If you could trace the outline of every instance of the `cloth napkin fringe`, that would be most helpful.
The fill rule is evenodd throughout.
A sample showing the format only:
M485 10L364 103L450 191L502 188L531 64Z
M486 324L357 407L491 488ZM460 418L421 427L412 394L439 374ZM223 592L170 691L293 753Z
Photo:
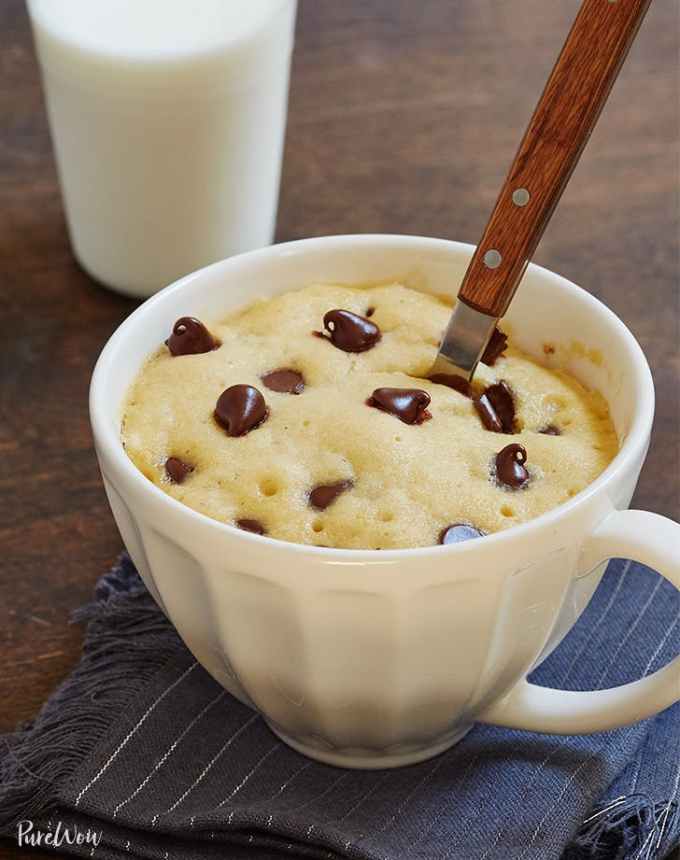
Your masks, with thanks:
M676 833L680 820L680 808L676 802L659 802L655 804L642 793L619 797L594 811L585 821L563 855L562 860L651 860L660 856L668 833Z
M96 592L96 601L74 613L73 622L88 622L81 661L71 675L61 686L34 720L25 724L5 740L5 749L0 748L0 832L11 834L20 820L34 819L53 810L56 804L56 792L88 756L110 725L112 714L127 707L137 691L166 663L177 646L175 637L169 638L165 620L146 591L129 559L122 556L117 565L100 583ZM146 659L140 661L140 651Z

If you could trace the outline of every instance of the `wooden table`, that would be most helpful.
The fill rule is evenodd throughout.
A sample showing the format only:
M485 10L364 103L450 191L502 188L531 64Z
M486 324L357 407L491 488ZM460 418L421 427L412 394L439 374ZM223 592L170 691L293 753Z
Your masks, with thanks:
M575 0L516 0L510 3L493 0L301 0L277 240L337 233L380 232L421 234L476 241L524 126L579 3ZM89 600L94 583L121 550L121 542L108 509L94 457L87 413L87 388L92 367L103 343L136 303L100 288L76 266L69 247L34 53L23 0L1 0L0 9L0 241L2 312L1 514L2 564L0 571L0 733L31 716L78 659L82 631L68 623L71 610ZM659 0L652 7L595 134L538 252L537 261L571 278L605 301L631 327L647 353L657 385L658 409L652 446L634 504L680 519L678 441L680 437L678 273L678 13L672 0ZM13 857L18 849L6 842L0 857Z

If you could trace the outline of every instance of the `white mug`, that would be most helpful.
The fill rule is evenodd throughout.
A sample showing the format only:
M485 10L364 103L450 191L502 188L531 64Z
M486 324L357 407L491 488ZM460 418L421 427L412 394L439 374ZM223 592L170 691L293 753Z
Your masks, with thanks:
M606 396L622 447L613 461L591 485L562 505L523 525L458 545L384 551L331 549L299 545L254 535L213 520L179 503L145 478L127 457L120 440L121 409L128 389L145 359L163 342L177 317L190 314L211 321L259 296L270 296L314 282L362 283L395 279L433 293L454 295L473 249L468 245L428 238L364 235L313 239L275 246L226 260L184 278L142 305L116 331L101 354L92 379L90 407L96 446L106 490L123 539L145 583L198 661L234 696L261 712L275 733L296 749L318 760L349 767L389 767L415 762L437 754L461 738L476 721L549 733L585 733L618 727L652 715L680 699L680 656L655 674L616 688L591 692L567 692L530 685L525 676L561 641L592 596L609 557L627 557L651 566L680 588L680 525L652 513L627 510L648 447L654 407L653 383L644 355L630 332L610 310L579 287L540 267L530 266L506 319L515 345L542 357L545 342L556 347L552 359Z

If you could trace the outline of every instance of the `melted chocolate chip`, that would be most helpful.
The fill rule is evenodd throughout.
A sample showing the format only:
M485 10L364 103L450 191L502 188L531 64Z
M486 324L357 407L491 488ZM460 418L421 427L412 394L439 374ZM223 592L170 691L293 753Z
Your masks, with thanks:
M264 398L258 389L251 385L233 385L224 391L217 401L214 416L217 422L226 430L228 435L234 437L242 436L253 430L266 420L268 411Z
M519 444L513 443L502 449L495 457L495 469L497 482L511 489L518 489L526 485L530 476L524 465L527 459L527 453L525 448Z
M492 432L505 433L514 433L515 406L512 391L504 380L487 387L480 397L474 401L475 407L486 429Z
M239 529L260 535L263 535L267 533L265 528L258 520L254 519L245 518L236 520L236 525Z
M282 393L295 394L301 394L305 387L305 383L303 375L298 371L288 368L278 368L267 373L260 378L265 386L271 390Z
M336 309L327 312L324 316L323 323L328 335L321 332L315 332L316 335L330 340L333 345L346 352L355 353L367 351L376 345L381 338L381 332L377 325L366 318L343 309Z
M439 543L443 545L448 545L462 542L479 537L485 536L485 532L468 523L457 523L448 526L441 531L439 537Z
M352 488L355 484L350 480L344 480L335 483L324 485L318 485L312 489L309 495L309 502L312 507L318 510L325 510L345 491Z
M165 343L173 356L207 353L216 348L218 344L205 326L198 319L191 317L182 317L175 322L171 335Z
M484 394L474 401L474 406L480 417L485 428L492 432L503 433L503 428L501 422L487 397Z
M489 366L493 366L498 358L502 355L506 348L508 339L507 335L495 327L490 339L481 358L482 362Z
M472 389L471 385L467 380L460 376L452 374L444 374L438 373L429 377L430 381L435 383L444 385L453 389L464 396L472 398Z
M561 436L561 430L555 425L553 424L549 424L537 431L542 434L546 435Z
M430 396L426 391L419 389L377 388L366 402L369 406L379 409L393 415L406 424L421 424L432 417L427 408L431 400Z
M176 457L169 457L165 463L165 470L168 477L174 484L182 484L188 474L194 470L194 467L187 463Z

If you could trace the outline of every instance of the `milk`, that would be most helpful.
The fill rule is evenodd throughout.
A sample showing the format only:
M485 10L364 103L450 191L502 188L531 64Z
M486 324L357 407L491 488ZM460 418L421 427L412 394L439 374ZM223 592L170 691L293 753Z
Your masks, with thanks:
M296 0L28 0L43 76L49 117L72 246L81 265L98 281L129 295L147 296L186 273L227 256L269 244L273 240L287 105L288 80Z

